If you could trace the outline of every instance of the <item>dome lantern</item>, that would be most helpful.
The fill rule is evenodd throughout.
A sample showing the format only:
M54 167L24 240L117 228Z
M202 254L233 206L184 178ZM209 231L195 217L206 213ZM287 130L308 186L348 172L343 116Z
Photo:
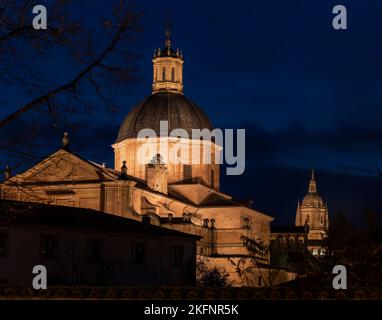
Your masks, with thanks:
M166 37L164 50L159 48L154 54L153 63L153 82L152 87L153 93L162 92L173 92L183 94L183 59L182 54L179 54L179 48L175 51L172 49L170 35L171 37L171 31L167 30L165 33Z

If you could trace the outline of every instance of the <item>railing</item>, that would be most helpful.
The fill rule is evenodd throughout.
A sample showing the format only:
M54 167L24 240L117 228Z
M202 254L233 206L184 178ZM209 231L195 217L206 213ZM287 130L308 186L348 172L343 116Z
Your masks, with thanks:
M0 300L20 300L50 299L55 300L110 299L124 300L141 299L148 299L159 300L163 299L178 300L192 300L205 299L228 300L309 300L317 299L320 300L329 300L336 299L347 300L351 299L362 300L371 300L382 299L382 288L369 289L363 288L351 290L343 290L337 291L333 290L311 289L283 288L202 288L168 287L155 288L121 287L114 288L108 287L52 287L45 290L36 291L31 288L0 286Z

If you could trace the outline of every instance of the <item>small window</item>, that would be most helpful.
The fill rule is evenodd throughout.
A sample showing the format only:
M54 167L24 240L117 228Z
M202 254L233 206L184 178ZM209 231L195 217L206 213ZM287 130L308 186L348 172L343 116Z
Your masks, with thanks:
M164 67L162 70L162 81L166 81L166 70Z
M90 260L93 261L100 261L102 256L103 247L103 243L101 240L97 239L94 239L89 241L89 246Z
M318 249L313 249L313 256L317 256L318 254Z
M183 265L183 247L179 246L173 246L171 247L170 248L170 262L171 266L176 266L178 267Z
M184 165L183 168L183 176L184 180L191 180L192 178L192 166L190 165Z
M211 187L214 188L215 188L215 174L214 169L211 169Z
M0 257L7 257L8 255L8 233L4 232L0 232Z
M132 246L132 252L131 250L132 255L132 259L133 263L138 264L144 264L145 262L145 244L143 243L133 243Z
M243 222L243 227L246 228L250 228L250 219L248 217L244 217L242 218Z
M51 235L41 235L40 241L40 246L41 257L49 259L53 259L56 257L57 251L57 239L55 236Z
M175 80L175 70L176 69L172 68L171 73L171 81L174 82Z

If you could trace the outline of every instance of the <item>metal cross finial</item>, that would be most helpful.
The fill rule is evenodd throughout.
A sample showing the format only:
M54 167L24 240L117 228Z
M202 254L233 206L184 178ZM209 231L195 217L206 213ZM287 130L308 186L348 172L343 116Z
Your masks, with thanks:
M171 31L169 29L165 31L166 39L165 44L166 48L170 48L171 44L171 40L170 39L171 35Z

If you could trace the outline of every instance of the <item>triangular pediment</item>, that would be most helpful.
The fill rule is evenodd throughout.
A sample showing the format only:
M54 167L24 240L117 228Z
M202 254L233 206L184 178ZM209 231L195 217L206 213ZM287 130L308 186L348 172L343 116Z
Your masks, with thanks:
M110 181L118 178L106 169L82 158L64 149L61 149L54 153L23 173L15 176L8 181L20 184L52 183L64 182L68 183L72 182L75 183L87 181Z

